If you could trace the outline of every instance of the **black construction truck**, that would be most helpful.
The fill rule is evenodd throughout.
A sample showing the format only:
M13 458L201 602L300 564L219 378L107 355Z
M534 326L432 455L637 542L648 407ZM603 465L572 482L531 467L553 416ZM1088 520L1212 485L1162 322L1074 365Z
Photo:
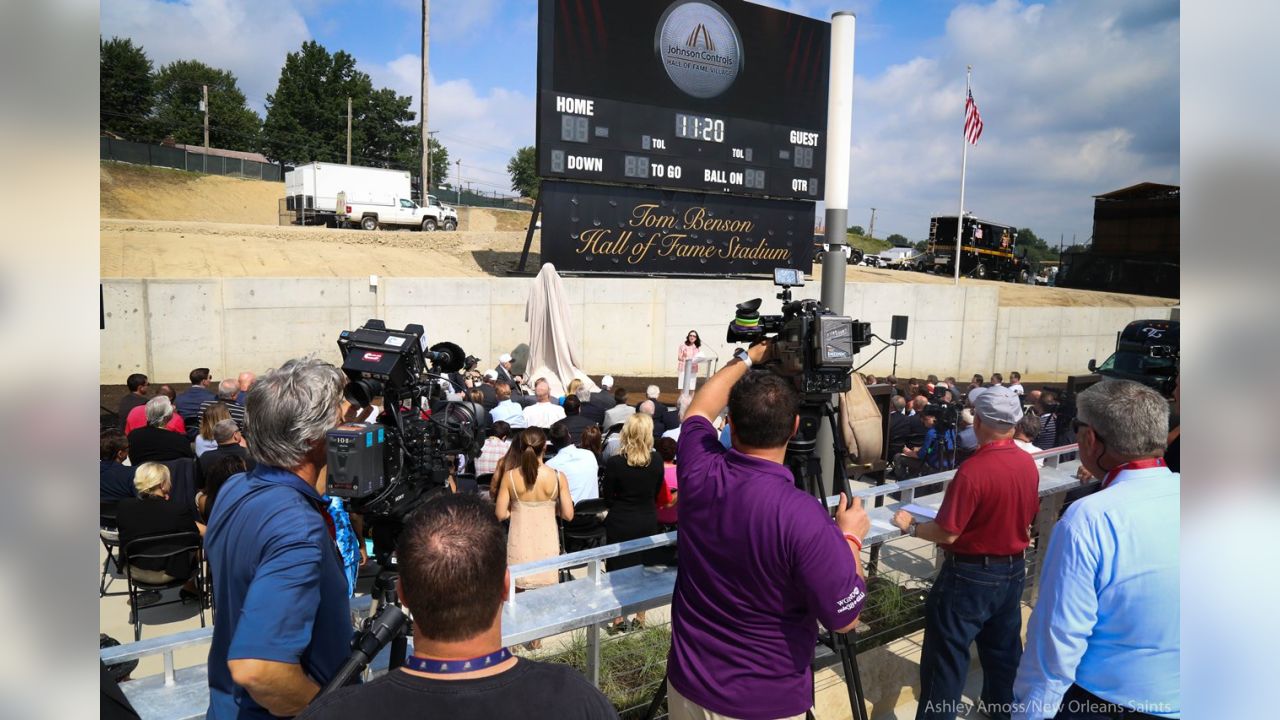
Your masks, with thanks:
M965 215L961 239L960 274L979 279L993 279L1025 283L1033 272L1024 256L1016 247L1017 228ZM956 244L956 216L936 216L931 219L926 253L918 260L917 269L922 271L950 275L954 273L954 259Z
M1136 381L1154 388L1167 398L1172 396L1177 380L1179 365L1179 322L1171 320L1140 320L1129 323L1119 334L1115 351L1100 364L1090 359L1088 366L1090 371L1102 376Z

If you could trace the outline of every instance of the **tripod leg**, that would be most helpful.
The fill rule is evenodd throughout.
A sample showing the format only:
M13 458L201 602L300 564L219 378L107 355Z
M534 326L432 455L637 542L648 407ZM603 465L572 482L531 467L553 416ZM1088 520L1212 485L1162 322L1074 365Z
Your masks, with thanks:
M648 707L644 716L644 720L652 720L656 717L657 711L663 701L667 696L667 676L664 674L663 678L654 695Z
M867 720L864 696L853 645L846 634L832 633L833 650L840 655L850 702L851 713L853 720ZM833 488L846 493L852 493L845 468L848 451L839 427L837 410L828 402L824 407L824 412L830 424L834 443L833 455L834 459ZM873 558L878 557L877 548L872 548Z

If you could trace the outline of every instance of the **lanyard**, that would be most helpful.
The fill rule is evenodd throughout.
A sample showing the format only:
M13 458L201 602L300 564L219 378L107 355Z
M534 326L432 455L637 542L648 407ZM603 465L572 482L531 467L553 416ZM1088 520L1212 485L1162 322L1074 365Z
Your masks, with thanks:
M493 653L475 658L460 660L443 660L411 656L406 659L406 665L409 669L420 672L436 674L456 674L470 672L494 666L503 662L512 657L510 651L505 647Z
M1128 470L1133 470L1146 469L1166 466L1164 458L1147 458L1126 463L1111 469L1107 473L1102 483L1102 489L1107 488L1121 472Z

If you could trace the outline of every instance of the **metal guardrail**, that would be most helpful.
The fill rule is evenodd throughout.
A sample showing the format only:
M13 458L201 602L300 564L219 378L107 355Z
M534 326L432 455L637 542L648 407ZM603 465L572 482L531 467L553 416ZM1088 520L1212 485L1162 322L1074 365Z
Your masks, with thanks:
M511 578L586 566L585 577L517 594L513 587L503 611L503 643L510 646L583 628L587 642L587 675L598 688L600 681L600 630L615 617L670 604L677 570L673 567L637 567L606 573L602 564L609 559L675 544L679 531L675 531L553 557L510 567ZM208 702L206 666L174 670L172 653L179 649L210 642L213 633L210 627L102 649L101 659L108 664L160 654L164 656L164 673L123 683L121 687L144 720L167 720L202 717ZM902 536L890 520L897 509L911 502L930 508L940 506L944 491L916 497L917 488L950 483L956 471L950 471L854 491L867 504L872 526L865 540L864 551ZM1040 559L1067 492L1083 485L1074 475L1079 462L1060 462L1060 457L1077 453L1077 446L1071 445L1036 453L1034 457L1044 459L1039 490L1041 504L1034 526L1041 538L1028 561L1035 573L1028 578L1031 602L1038 595ZM352 599L352 613L368 614L372 606L368 595ZM387 649L369 667L375 675L387 668ZM823 500L829 509L838 506L838 494ZM880 507L869 507L878 496L886 499ZM900 492L899 498L891 501L887 496Z

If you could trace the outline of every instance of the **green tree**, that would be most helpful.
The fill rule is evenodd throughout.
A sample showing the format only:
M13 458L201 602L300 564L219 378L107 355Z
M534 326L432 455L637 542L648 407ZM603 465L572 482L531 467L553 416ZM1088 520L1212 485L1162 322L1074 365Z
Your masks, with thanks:
M911 245L910 239L900 234L895 233L888 236L886 240L894 246L897 247L906 247Z
M865 236L865 231L863 227L859 225L855 225L848 228L847 231L848 233L861 236Z
M412 138L399 152L394 167L407 170L417 177L421 177L421 135L420 124L415 123L409 127ZM430 137L431 152L430 159L432 173L431 178L433 188L446 181L450 174L450 156L448 148L442 145L435 137Z
M375 89L369 76L357 68L355 58L344 51L330 52L316 41L306 41L299 51L287 54L275 92L267 97L267 113L263 128L263 152L272 159L298 163L317 161L342 163L346 161L346 140L347 99L352 101L352 162L359 165L420 170L420 160L412 160L421 151L413 123L416 115L410 108L412 100L389 89Z
M195 60L179 60L164 66L155 75L156 102L152 127L156 139L172 137L177 143L203 145L204 114L200 109L203 85L208 85L210 141L212 147L245 151L257 151L262 119L247 106L245 95L238 87L236 76L228 71L217 69Z
M152 64L142 48L134 45L130 39L114 37L106 41L100 40L100 131L105 132L109 131L129 139L140 140L148 139L148 117L152 110L154 91L152 76Z
M1039 263L1046 260L1053 260L1058 259L1058 253L1056 248L1051 248L1046 241L1039 237L1030 228L1020 228L1017 233L1015 246L1025 252L1027 258L1035 263Z
M537 174L535 147L527 146L519 149L509 162L507 168L512 180L512 190L519 192L523 196L536 199L540 188L540 180Z

